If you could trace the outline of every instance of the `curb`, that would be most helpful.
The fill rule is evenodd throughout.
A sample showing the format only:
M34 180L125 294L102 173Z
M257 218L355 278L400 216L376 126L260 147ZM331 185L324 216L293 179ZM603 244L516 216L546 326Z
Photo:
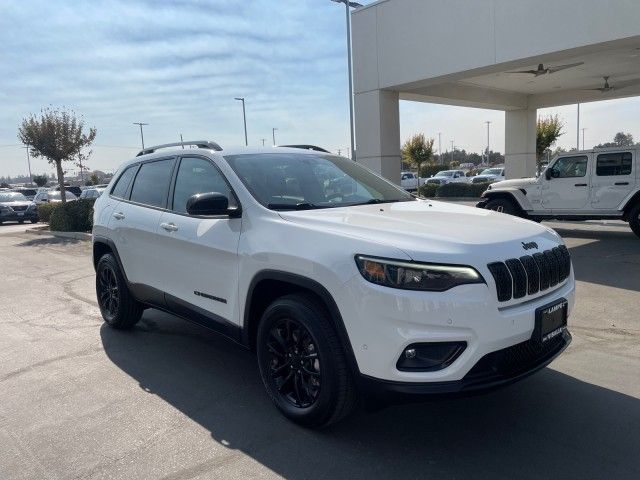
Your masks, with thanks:
M48 226L41 226L43 227L38 227L26 229L24 233L45 236L55 236L53 237L72 239L83 241L88 241L92 240L92 234L83 232L68 232L50 231Z

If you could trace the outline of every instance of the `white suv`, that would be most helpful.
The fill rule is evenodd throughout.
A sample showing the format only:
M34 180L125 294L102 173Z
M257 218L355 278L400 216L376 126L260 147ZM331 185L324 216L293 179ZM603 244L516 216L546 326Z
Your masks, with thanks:
M629 148L611 148L586 151L575 151L563 154L553 160L539 178L528 178L503 181L490 185L483 195L483 199L477 206L539 221L547 219L574 220L617 219L627 221L635 234L640 237L640 162L638 158L640 150L637 146Z
M122 165L107 189L95 202L93 255L98 302L105 321L114 328L132 328L147 307L162 309L208 327L257 352L258 365L267 391L279 410L290 419L308 426L323 426L345 417L360 399L386 401L438 394L462 394L508 384L544 367L568 346L567 318L574 301L574 277L568 252L556 232L533 222L494 212L418 199L356 163L327 153L286 148L222 149L212 141L184 142L196 148L182 149L182 144L149 148Z

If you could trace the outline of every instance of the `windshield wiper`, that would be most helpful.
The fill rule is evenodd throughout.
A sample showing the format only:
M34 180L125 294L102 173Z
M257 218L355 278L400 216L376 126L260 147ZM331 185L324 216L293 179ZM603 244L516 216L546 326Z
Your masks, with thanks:
M413 198L399 199L379 199L373 198L364 202L351 204L347 206L356 206L372 204L393 203L409 201L413 201Z
M298 204L276 203L269 203L266 208L277 210L307 210L312 209L323 208L323 207L307 202L296 203Z

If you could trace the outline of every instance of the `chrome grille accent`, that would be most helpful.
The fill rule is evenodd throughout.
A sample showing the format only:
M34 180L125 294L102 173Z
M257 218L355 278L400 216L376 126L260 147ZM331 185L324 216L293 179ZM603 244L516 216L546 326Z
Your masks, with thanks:
M513 299L517 299L549 289L563 282L569 277L571 269L571 261L569 252L566 246L562 245L552 249L518 258L509 259L502 262L494 262L487 265L496 283L497 294L499 302L503 302Z

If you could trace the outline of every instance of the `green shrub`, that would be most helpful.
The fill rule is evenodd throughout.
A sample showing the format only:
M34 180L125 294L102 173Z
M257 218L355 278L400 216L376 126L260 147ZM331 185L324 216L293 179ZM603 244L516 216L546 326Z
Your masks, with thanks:
M68 232L72 231L79 232L88 232L92 230L93 206L95 199L78 199L80 200L58 204L53 210L51 214L49 223L51 231L63 231Z
M419 195L423 197L430 198L432 198L436 196L436 191L439 186L439 185L431 183L426 183L420 187L419 191Z
M450 169L448 164L439 165L430 164L422 166L420 176L424 178L428 178L432 176L441 171L448 170Z
M38 217L41 222L43 222L47 223L50 221L50 217L52 212L56 205L54 204L45 203L39 205L37 211L38 209Z

